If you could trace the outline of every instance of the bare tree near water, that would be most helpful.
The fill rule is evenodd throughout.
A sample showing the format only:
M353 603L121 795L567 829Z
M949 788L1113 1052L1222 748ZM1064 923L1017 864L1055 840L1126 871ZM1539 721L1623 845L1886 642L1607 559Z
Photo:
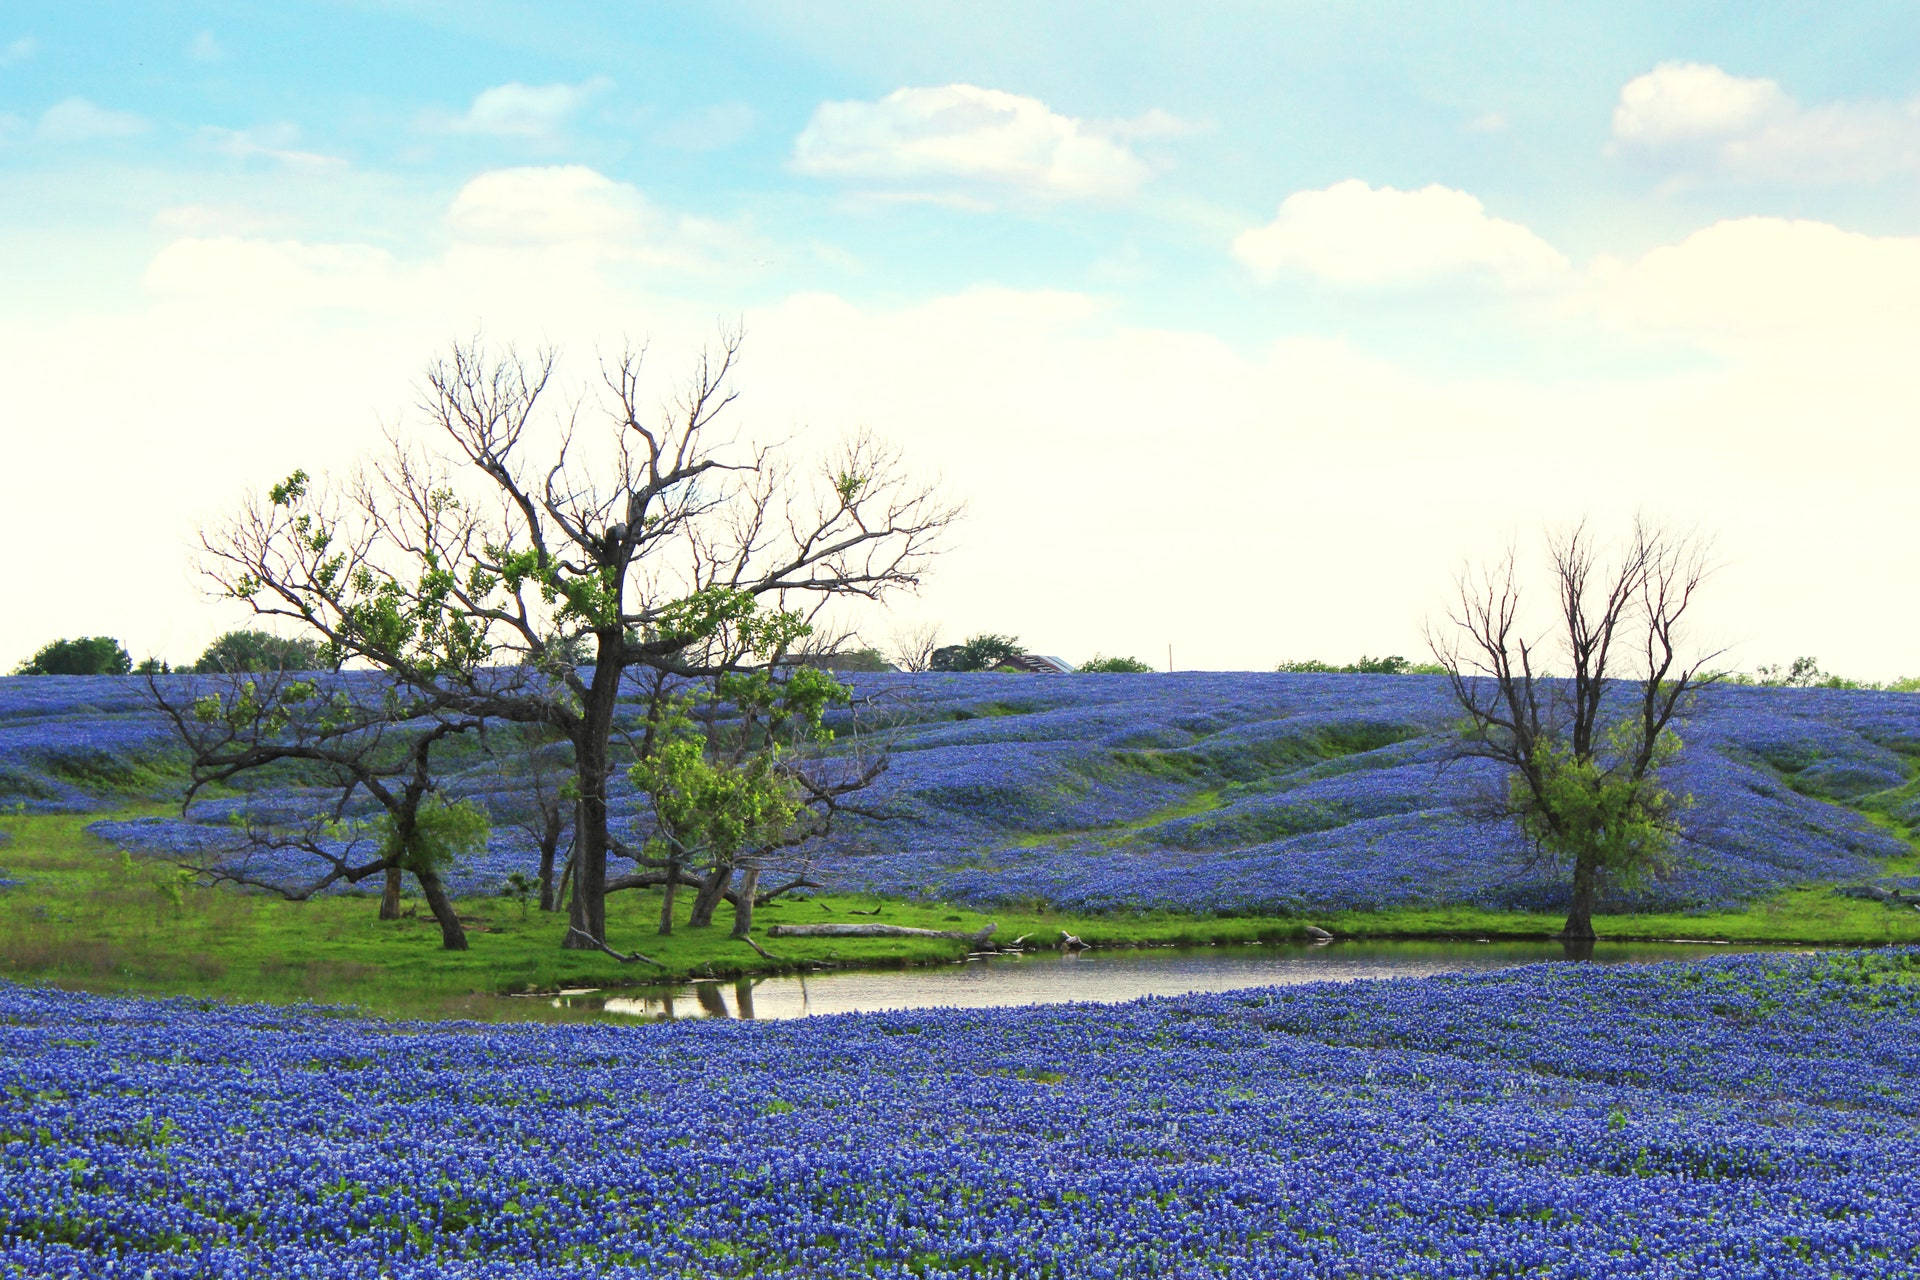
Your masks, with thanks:
M1685 641L1697 592L1711 570L1703 540L1636 522L1630 536L1609 560L1585 524L1548 540L1554 621L1541 633L1530 632L1522 611L1524 591L1514 551L1489 567L1462 571L1444 624L1428 626L1428 642L1467 721L1456 751L1500 765L1506 788L1499 809L1517 823L1543 860L1569 871L1569 913L1561 936L1572 943L1592 943L1596 901L1607 886L1626 887L1666 871L1680 803L1661 781L1661 768L1680 748L1673 725L1698 689L1715 678L1707 666L1721 651L1701 651Z
M740 338L730 332L696 362L691 375L656 413L644 404L641 354L631 351L604 365L596 393L555 406L555 358L461 344L429 369L421 407L431 444L394 438L388 455L345 483L329 485L297 472L202 539L202 569L225 594L311 629L342 663L375 667L420 693L434 715L546 726L570 744L578 796L567 948L607 949L608 793L617 707L632 673L694 680L777 660L780 655L715 649L718 630L755 611L807 620L835 601L876 600L916 584L958 510L908 473L896 453L869 436L856 436L807 473L795 470L778 447L746 447L726 433ZM582 647L589 666L567 660Z

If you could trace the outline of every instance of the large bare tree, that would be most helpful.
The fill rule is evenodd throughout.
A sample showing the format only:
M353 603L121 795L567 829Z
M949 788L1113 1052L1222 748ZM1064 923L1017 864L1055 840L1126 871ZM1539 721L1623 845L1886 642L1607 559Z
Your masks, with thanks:
M1680 746L1672 726L1696 690L1713 678L1705 665L1719 655L1686 647L1682 630L1709 567L1702 541L1637 522L1625 545L1609 560L1584 524L1549 540L1554 621L1541 633L1530 632L1522 610L1523 590L1513 550L1488 569L1462 571L1445 626L1429 626L1429 646L1444 668L1466 721L1459 751L1501 765L1507 786L1498 807L1516 821L1542 857L1571 871L1570 901L1562 937L1576 944L1594 939L1592 919L1599 893L1609 884L1627 886L1664 870L1676 826L1676 799L1660 780L1660 768Z
M319 634L342 662L377 667L425 695L437 714L545 725L571 743L579 805L566 947L606 949L608 794L617 703L636 668L669 680L712 676L781 657L714 641L758 618L810 619L835 600L876 599L917 582L957 509L905 471L896 453L862 434L810 471L797 470L779 448L743 446L727 429L739 335L724 334L656 413L644 403L641 356L631 352L604 365L593 391L557 405L551 352L528 358L463 344L429 368L421 410L430 427L425 442L394 438L390 453L343 484L325 485L298 473L202 539L204 570L220 588L264 614L293 618ZM590 666L570 661L583 648Z

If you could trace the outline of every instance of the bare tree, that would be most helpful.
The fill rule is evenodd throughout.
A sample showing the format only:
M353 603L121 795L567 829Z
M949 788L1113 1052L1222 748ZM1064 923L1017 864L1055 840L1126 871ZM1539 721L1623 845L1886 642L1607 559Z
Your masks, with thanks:
M906 474L897 455L868 436L856 437L809 475L797 473L774 448L746 448L723 434L740 339L727 333L657 415L642 406L641 356L632 352L603 367L597 399L550 412L554 358L460 346L430 368L422 408L447 459L396 438L389 456L341 487L318 485L299 472L202 541L204 571L229 595L312 628L342 661L373 666L422 693L437 713L548 726L571 744L578 797L573 882L566 947L605 950L609 785L616 711L629 672L690 679L748 667L772 657L714 641L723 630L759 614L806 620L834 601L878 598L916 583L957 510ZM571 662L575 647L585 647L591 666Z
M1570 903L1562 938L1578 943L1593 940L1592 916L1600 890L1662 873L1676 824L1676 802L1660 781L1659 768L1679 747L1671 726L1697 689L1715 678L1706 667L1719 653L1683 655L1682 626L1709 568L1702 542L1637 523L1617 558L1606 564L1584 524L1549 541L1556 617L1547 636L1528 636L1522 616L1522 590L1513 551L1490 570L1462 572L1456 583L1457 598L1444 627L1429 627L1428 640L1468 721L1458 751L1502 766L1508 785L1499 807L1520 825L1542 858L1571 869ZM1565 664L1566 676L1547 676L1545 663Z
M939 628L935 623L897 629L891 637L891 655L901 670L911 672L925 672L933 669L933 654L939 647Z

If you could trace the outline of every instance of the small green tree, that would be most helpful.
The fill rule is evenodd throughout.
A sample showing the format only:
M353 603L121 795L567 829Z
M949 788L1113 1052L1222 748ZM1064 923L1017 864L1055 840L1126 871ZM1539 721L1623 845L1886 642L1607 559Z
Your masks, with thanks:
M931 656L931 669L937 671L963 672L970 671L989 671L1009 658L1026 654L1027 650L1012 636L989 633L982 633L969 638L959 645L945 646L935 650Z
M1639 768L1641 723L1624 719L1609 731L1607 749L1580 759L1568 742L1547 740L1537 743L1531 769L1510 776L1506 806L1522 830L1549 861L1573 868L1577 881L1584 874L1613 887L1630 889L1668 872L1677 812L1685 804L1663 785L1658 768L1681 750L1680 738L1670 729L1661 731L1643 769Z
M321 644L310 639L284 637L260 630L237 630L226 632L210 644L191 669L200 674L221 673L285 671L315 671L333 665L325 659Z
M1080 667L1079 671L1085 673L1149 673L1154 670L1150 665L1132 657L1108 657L1097 654Z
M1464 572L1457 581L1458 602L1445 629L1429 629L1429 641L1466 718L1458 753L1494 762L1507 772L1500 807L1530 839L1542 858L1571 872L1569 910L1562 937L1573 944L1593 942L1592 913L1605 886L1628 887L1665 870L1681 802L1663 785L1659 770L1681 747L1671 725L1698 688L1714 679L1705 665L1718 654L1683 659L1679 632L1708 567L1700 544L1639 525L1613 564L1605 567L1584 525L1550 542L1557 615L1553 657L1572 673L1564 679L1549 678L1537 667L1543 643L1522 633L1520 588L1514 553L1489 572ZM1631 662L1627 679L1614 674Z
M85 636L76 638L55 640L44 646L15 669L16 675L118 675L131 673L133 664L130 656L117 639L105 636Z
M628 775L652 803L653 828L640 860L662 870L643 879L664 884L659 932L671 933L676 889L686 883L697 889L689 924L707 926L718 903L730 897L735 909L734 937L747 938L762 876L780 853L826 833L844 797L869 785L884 765L849 754L823 761L810 749L834 739L823 723L827 709L849 704L851 691L820 668L775 666L763 670L722 672L705 687L655 695L647 743ZM806 631L800 616L759 610L739 630L746 643L778 649Z

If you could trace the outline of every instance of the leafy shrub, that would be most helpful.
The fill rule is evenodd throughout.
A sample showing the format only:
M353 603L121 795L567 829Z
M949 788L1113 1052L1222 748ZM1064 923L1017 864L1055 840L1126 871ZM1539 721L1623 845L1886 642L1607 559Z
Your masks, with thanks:
M15 669L16 675L116 675L129 673L132 668L132 658L115 638L104 636L85 636L76 638L55 640L44 646Z
M1108 657L1097 654L1080 667L1079 671L1085 673L1151 673L1155 668L1133 657Z

